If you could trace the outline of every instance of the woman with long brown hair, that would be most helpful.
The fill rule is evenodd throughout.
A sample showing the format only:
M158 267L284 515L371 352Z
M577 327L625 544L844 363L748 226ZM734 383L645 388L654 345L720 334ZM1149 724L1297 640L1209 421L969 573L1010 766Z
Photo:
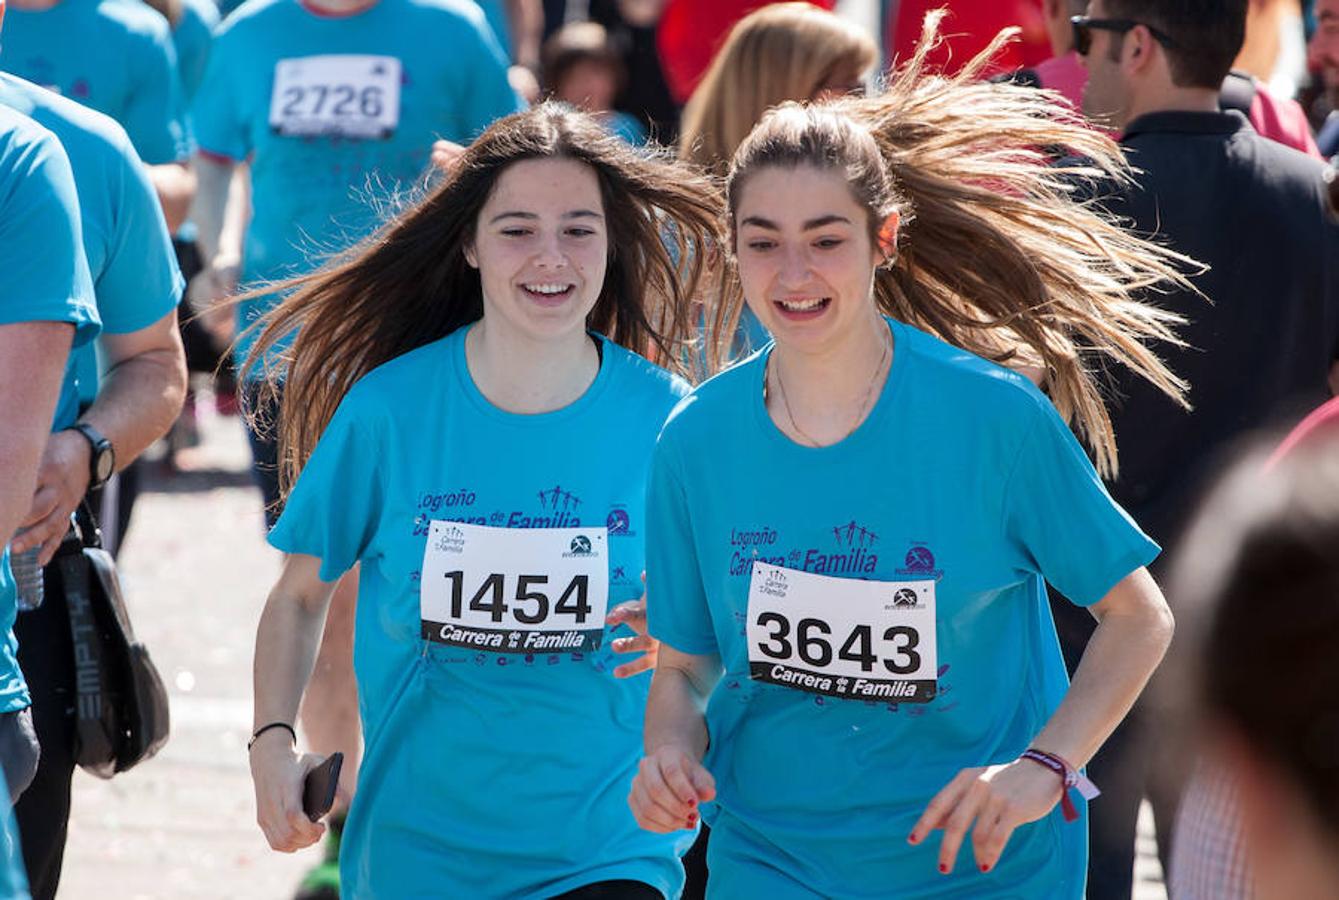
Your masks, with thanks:
M702 807L711 828L709 897L1082 897L1086 866L1083 800L1094 792L1079 770L1126 713L1171 640L1171 613L1144 567L1159 551L1114 503L1065 422L1072 420L1108 471L1116 469L1113 437L1101 406L1099 368L1126 364L1176 396L1180 385L1143 342L1171 338L1169 317L1137 299L1143 290L1177 278L1178 258L1134 238L1066 192L1064 175L1127 172L1115 144L1064 118L1050 100L1014 86L971 83L985 56L954 79L926 78L921 71L928 40L883 97L831 106L784 105L768 114L734 155L727 186L730 245L742 295L776 342L701 386L670 417L657 444L648 499L648 596L651 633L662 641L647 712L646 749L629 801L643 826L661 834L693 826ZM1072 686L1068 686L1045 594L1048 580L1101 621ZM729 292L714 317L715 350L728 344L739 302ZM1092 164L1055 169L1037 149L1058 146L1085 154ZM995 362L1036 367L1052 399L1025 378ZM969 833L976 865L954 867Z
M692 293L719 213L713 188L670 161L639 155L584 114L548 103L495 123L468 148L443 185L340 261L286 286L292 293L270 317L252 355L257 359L296 330L284 370L280 440L289 497L269 540L288 556L261 618L256 649L256 729L251 758L261 825L273 848L290 851L317 841L321 829L302 815L302 779L320 760L295 753L292 728L335 580L354 564L362 564L354 654L367 747L340 852L342 890L355 897L453 896L658 898L676 896L682 882L678 840L638 830L624 802L638 754L647 679L617 680L650 667L649 657L616 667L615 651L654 651L654 643L619 626L639 625L643 542L644 484L655 434L687 384L666 370L686 358Z

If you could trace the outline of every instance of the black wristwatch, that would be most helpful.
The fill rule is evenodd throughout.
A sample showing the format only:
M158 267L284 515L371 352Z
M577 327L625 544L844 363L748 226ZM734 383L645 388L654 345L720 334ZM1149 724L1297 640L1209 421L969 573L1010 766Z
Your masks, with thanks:
M82 422L77 422L68 429L79 432L89 443L91 448L89 489L98 488L105 484L115 471L115 454L113 446L109 440L89 424Z

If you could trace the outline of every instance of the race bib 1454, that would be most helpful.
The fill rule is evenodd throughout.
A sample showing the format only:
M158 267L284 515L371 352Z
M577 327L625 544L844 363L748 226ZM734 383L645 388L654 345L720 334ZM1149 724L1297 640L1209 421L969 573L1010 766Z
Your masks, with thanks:
M420 595L422 637L427 641L503 653L586 652L600 648L608 604L608 540L605 528L510 529L441 521L431 521L421 575Z
M935 581L882 582L829 577L755 561L750 578L747 631L750 672L752 679L819 694L848 699L912 703L930 702L937 692Z

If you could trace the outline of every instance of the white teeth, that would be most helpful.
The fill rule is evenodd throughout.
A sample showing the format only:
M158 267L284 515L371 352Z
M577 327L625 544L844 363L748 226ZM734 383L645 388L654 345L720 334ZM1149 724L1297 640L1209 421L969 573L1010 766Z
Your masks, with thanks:
M826 298L819 297L802 300L798 299L781 300L780 303L786 310L799 312L808 311L818 308L823 303Z
M567 284L545 283L541 284L530 284L524 285L526 290L536 293L552 295L563 293L570 289L571 285Z

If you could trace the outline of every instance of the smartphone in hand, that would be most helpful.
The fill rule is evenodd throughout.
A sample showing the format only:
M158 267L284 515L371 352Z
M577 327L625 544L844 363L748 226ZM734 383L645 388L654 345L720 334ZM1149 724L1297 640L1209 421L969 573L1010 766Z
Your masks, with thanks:
M305 776L303 794L303 808L305 813L312 822L317 822L328 813L333 806L343 761L343 753L335 752Z

